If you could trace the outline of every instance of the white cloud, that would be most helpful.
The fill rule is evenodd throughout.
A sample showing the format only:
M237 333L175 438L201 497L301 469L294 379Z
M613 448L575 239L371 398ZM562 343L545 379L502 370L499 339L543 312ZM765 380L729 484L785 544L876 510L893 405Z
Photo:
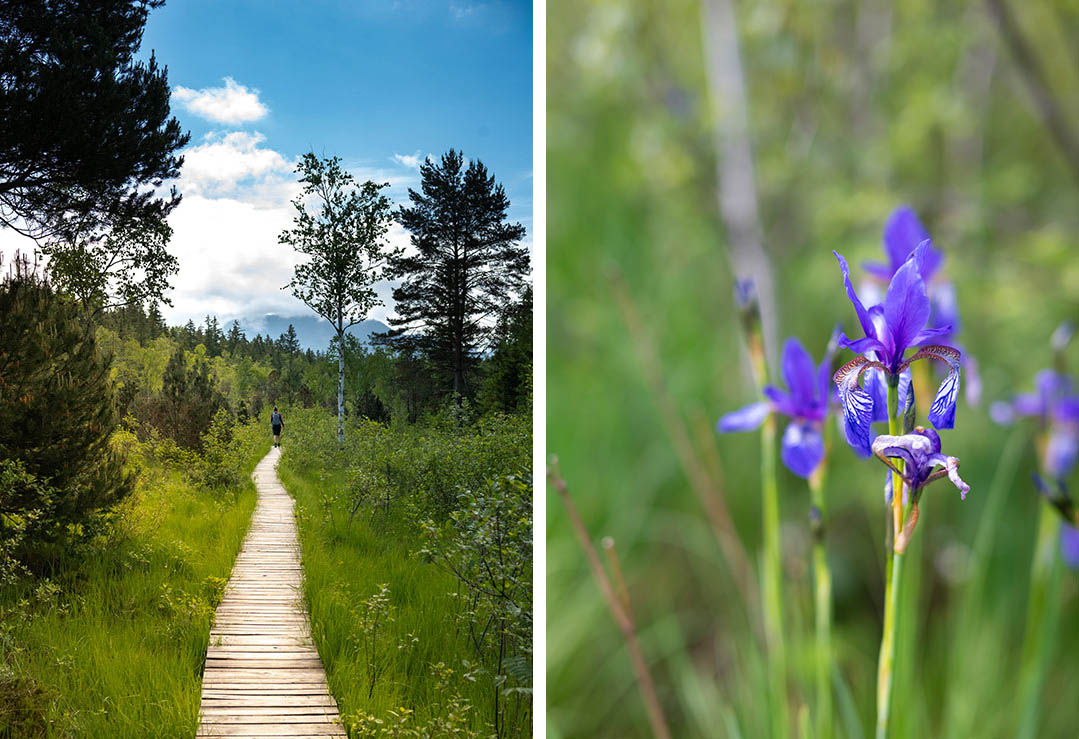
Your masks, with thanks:
M261 119L270 111L259 99L259 91L239 84L231 77L224 77L225 87L205 88L198 91L181 86L174 87L173 98L183 104L190 112L214 122L232 124L244 123Z
M402 165L408 168L418 170L421 164L426 158L421 156L420 150L418 150L412 155L393 154L393 160Z
M262 147L265 138L262 134L237 131L228 133L209 133L204 138L204 143L185 149L181 177L182 191L198 194L210 194L227 195L234 193L242 186L259 186L263 189L293 184L289 191L295 192L299 189L293 176L294 164L275 150Z

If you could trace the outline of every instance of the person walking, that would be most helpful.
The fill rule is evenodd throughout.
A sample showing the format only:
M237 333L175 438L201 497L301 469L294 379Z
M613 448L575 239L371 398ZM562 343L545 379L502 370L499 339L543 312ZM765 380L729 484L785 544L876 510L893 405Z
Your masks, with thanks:
M280 447L279 437L283 428L283 419L276 406L274 406L271 421L274 445L276 447Z

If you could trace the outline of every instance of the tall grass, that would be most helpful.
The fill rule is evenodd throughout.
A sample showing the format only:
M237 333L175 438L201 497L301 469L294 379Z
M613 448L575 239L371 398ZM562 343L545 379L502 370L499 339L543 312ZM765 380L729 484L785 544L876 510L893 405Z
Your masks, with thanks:
M333 417L320 411L286 411L287 426L279 477L296 500L308 601L314 638L327 671L329 683L351 736L529 736L532 700L525 691L507 691L473 645L467 598L456 576L419 556L426 543L420 532L419 521L452 508L457 486L473 485L490 475L526 464L530 450L530 435L514 439L512 430L503 436L433 427L387 427L371 424L346 429L346 447L337 449ZM460 476L470 469L475 478L470 483Z
M239 488L211 491L194 488L179 470L170 470L151 460L143 461L136 492L115 511L111 532L52 564L43 577L23 580L0 589L0 737L106 737L193 736L197 726L202 672L213 614L249 524L256 497L249 475L259 457L268 449L270 440L253 427L240 431L246 481Z

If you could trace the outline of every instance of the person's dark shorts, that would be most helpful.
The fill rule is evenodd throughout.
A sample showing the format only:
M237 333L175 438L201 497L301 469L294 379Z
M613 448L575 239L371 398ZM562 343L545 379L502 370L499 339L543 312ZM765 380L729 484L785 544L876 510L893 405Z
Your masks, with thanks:
M274 436L280 435L281 431L281 426L279 425L272 425L272 431Z

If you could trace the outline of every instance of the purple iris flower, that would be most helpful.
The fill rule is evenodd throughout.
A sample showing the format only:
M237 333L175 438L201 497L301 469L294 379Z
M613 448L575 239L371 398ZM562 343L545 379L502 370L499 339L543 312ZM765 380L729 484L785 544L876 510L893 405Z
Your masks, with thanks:
M1022 416L1038 418L1043 428L1047 428L1049 432L1044 461L1045 473L1057 479L1066 477L1074 466L1079 455L1079 397L1074 382L1067 376L1052 370L1042 370L1035 377L1035 393L1016 394L1011 402L996 402L991 405L990 414L994 421L1003 425L1009 424Z
M913 361L929 358L937 359L948 364L949 372L940 386L928 414L929 421L938 429L953 428L956 402L960 384L959 366L961 355L955 348L934 343L951 332L951 326L925 328L931 311L922 275L926 258L931 246L929 241L922 241L892 277L882 304L866 308L851 285L847 261L837 252L833 252L839 261L847 294L854 307L865 335L862 339L852 340L841 334L839 344L861 354L842 367L834 376L844 414L844 429L848 443L865 456L870 454L871 429L877 403L871 394L857 384L861 376L868 369L879 369L888 380L899 383L903 373ZM908 348L918 348L917 352L908 358L904 356Z
M944 254L932 247L931 237L910 206L903 205L895 209L886 222L883 233L883 245L888 264L869 262L862 265L870 275L886 283L890 281L922 241L930 241L921 269L921 277L926 286L931 309L927 324L931 328L950 327L951 331L938 337L938 343L954 346L961 354L961 366L967 372L966 400L973 405L980 401L981 385L977 362L954 338L960 331L960 319L958 303L954 285L937 274L944 260ZM874 421L886 420L886 411L882 411ZM863 285L862 295L866 295L870 291ZM871 385L873 381L867 379L867 385Z
M919 496L919 491L931 482L946 476L959 490L963 499L970 488L958 475L959 458L942 455L940 437L934 430L916 426L912 433L899 436L879 435L872 444L873 453L887 465L892 471L900 475L908 489L914 493L916 500ZM902 472L890 461L897 458L905 463Z
M778 412L791 418L782 438L781 457L785 465L798 476L808 478L822 461L825 452L821 431L828 414L830 401L834 396L831 384L831 368L833 349L832 343L819 367L814 365L811 357L800 342L792 337L785 342L782 359L782 374L789 392L773 386L765 386L762 391L766 399L724 415L717 424L717 431L723 433L757 429L771 412Z

